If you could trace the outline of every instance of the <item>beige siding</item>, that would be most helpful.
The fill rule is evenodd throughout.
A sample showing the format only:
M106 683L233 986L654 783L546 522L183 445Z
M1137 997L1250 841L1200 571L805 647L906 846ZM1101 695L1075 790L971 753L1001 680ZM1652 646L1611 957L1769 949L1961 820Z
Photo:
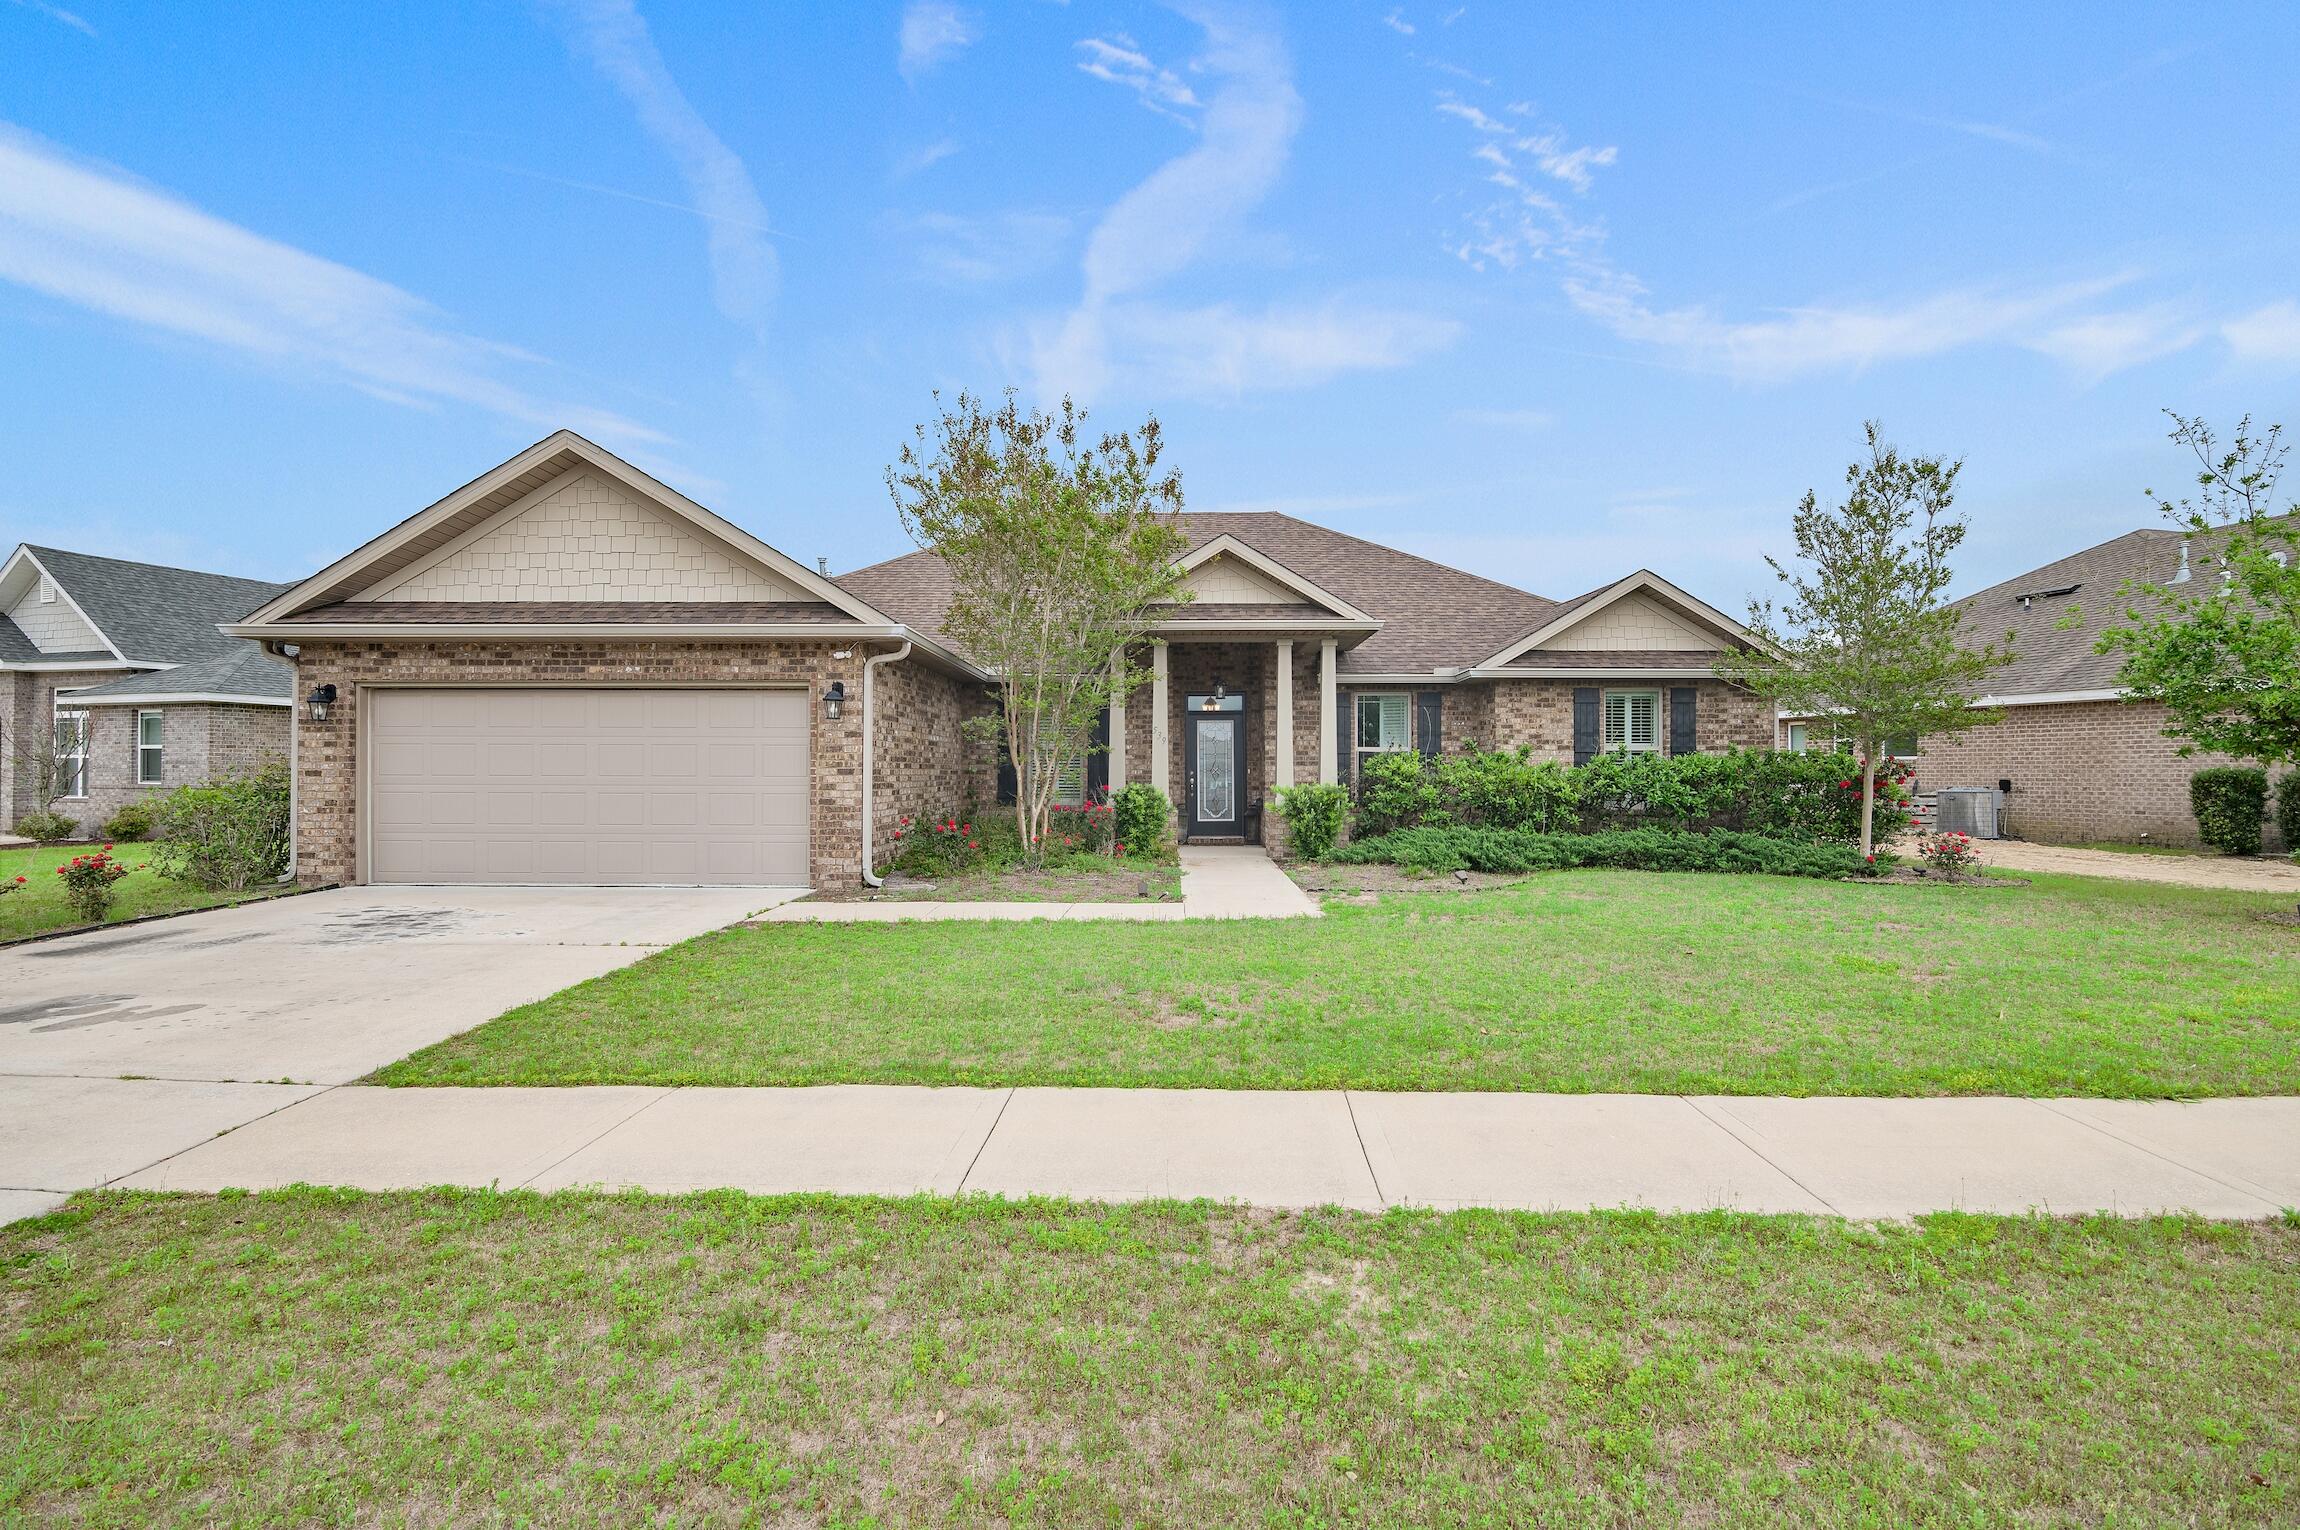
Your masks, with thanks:
M1223 555L1212 558L1192 571L1183 582L1198 604L1257 604L1302 602L1300 594L1272 580L1240 559Z
M1647 594L1626 595L1539 646L1551 651L1664 650L1714 651L1727 645L1723 636L1681 616Z
M58 591L53 601L42 603L39 597L43 579L35 578L32 586L7 615L36 647L44 653L63 653L103 651L109 647Z
M812 598L747 562L741 562L598 475L580 471L567 474L502 513L438 559L369 593L372 599L405 600L789 601Z

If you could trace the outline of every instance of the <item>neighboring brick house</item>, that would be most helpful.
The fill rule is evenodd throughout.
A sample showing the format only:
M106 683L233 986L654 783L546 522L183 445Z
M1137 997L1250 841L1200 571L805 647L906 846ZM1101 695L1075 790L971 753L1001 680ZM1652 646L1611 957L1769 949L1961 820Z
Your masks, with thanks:
M50 807L93 835L120 806L169 788L284 757L289 745L290 669L249 642L225 636L218 627L281 592L284 585L20 544L0 568L0 825L12 825L28 813ZM43 802L39 760L53 738L62 768L56 798Z
M991 710L990 675L940 630L951 582L940 559L917 553L834 579L804 566L579 436L560 431L388 531L229 627L297 666L297 874L306 881L853 884L887 857L897 819L994 799L998 762L961 725ZM1343 779L1377 749L1524 745L1563 760L1611 747L1669 752L1771 743L1771 719L1751 698L1712 679L1714 656L1749 639L1730 619L1644 571L1563 603L1277 514L1189 514L1185 567L1194 597L1160 622L1145 659L1156 675L1068 785L1076 793L1141 779L1167 791L1190 838L1253 839L1270 792L1291 782Z
M2131 585L2187 583L2205 557L2178 531L2145 529L2124 535L1977 592L1956 604L1974 641L2012 639L2015 662L1991 675L1988 694L1975 704L2004 709L2003 721L1953 736L1925 736L1911 758L1921 793L1948 787L2009 787L2003 799L2005 832L2020 838L2053 843L2152 843L2193 847L2200 843L2189 799L2188 780L2199 769L2242 762L2207 752L2181 757L2162 704L2128 699L2117 681L2122 656L2096 652L2102 631L2123 618ZM2279 844L2272 820L2264 829L2269 848Z

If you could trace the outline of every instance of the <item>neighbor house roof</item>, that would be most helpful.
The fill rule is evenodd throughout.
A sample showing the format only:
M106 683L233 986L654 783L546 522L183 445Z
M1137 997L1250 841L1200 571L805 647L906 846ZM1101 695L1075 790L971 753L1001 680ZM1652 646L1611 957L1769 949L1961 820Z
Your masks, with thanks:
M105 648L43 652L16 623L0 615L0 664L133 669L121 679L70 693L88 700L104 700L129 694L257 701L286 701L292 684L284 666L264 658L254 645L219 632L219 623L233 622L286 587L276 583L24 544L7 561L16 578L46 577Z
M1375 619L1381 626L1343 652L1341 674L1423 674L1475 664L1556 618L1570 605L1277 512L1185 512L1180 518L1188 543L1185 555L1228 535ZM953 593L950 571L938 555L923 550L839 576L836 582L900 621L940 633ZM1176 621L1280 620L1319 608L1287 605L1179 607Z
M2004 697L2117 691L2121 655L2094 651L2104 629L2120 621L2132 600L2123 592L2126 584L2174 581L2180 569L2182 534L2175 530L2137 530L1983 589L1956 602L1965 639L1974 644L2011 638L2015 662L1987 677L1988 693Z

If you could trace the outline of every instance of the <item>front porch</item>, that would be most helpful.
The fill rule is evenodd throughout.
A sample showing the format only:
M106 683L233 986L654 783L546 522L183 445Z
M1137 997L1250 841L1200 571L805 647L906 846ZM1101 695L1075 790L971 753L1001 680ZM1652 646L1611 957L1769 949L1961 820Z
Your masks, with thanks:
M1174 806L1178 836L1184 844L1278 844L1272 807L1276 790L1303 782L1337 782L1342 775L1336 636L1291 633L1256 641L1235 634L1162 638L1148 646L1147 663L1152 679L1129 697L1123 727L1111 727L1107 763L1110 788L1143 781L1163 792Z

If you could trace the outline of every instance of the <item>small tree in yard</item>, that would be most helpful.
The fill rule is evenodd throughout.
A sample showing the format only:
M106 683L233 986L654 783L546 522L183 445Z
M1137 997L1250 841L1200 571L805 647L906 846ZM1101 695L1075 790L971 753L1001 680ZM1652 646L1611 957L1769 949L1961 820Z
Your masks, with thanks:
M941 625L951 638L997 676L1001 712L990 724L1016 768L1016 819L1026 862L1039 863L1062 766L1086 755L1099 715L1141 683L1146 673L1130 661L1112 662L1151 630L1154 606L1183 596L1177 559L1187 546L1177 518L1183 499L1178 473L1158 467L1165 445L1155 416L1137 432L1085 437L1086 414L1065 397L1056 414L1020 409L1011 390L995 411L965 392L903 451L887 480L903 525L920 547L940 555L952 574L955 597Z
M1869 459L1847 468L1845 501L1824 507L1809 490L1792 520L1800 571L1766 560L1791 593L1783 609L1752 600L1748 625L1761 642L1758 650L1719 659L1716 673L1784 709L1826 717L1858 746L1862 802L1861 853L1873 857L1876 786L1885 741L1896 736L1953 733L1996 720L2001 715L1969 706L1991 672L2011 660L2010 641L1972 646L1961 640L1959 614L1944 600L1952 577L1948 558L1967 532L1964 519L1951 513L1959 463L1932 456L1905 457L1883 441L1879 424L1865 425Z
M2174 414L2170 439L2190 449L2199 463L2198 496L2174 501L2146 492L2167 519L2194 540L2191 575L2185 582L2129 586L2125 623L2105 630L2098 651L2124 654L2120 680L2133 696L2165 704L2183 757L2202 749L2257 761L2264 766L2300 764L2300 515L2292 503L2274 508L2286 452L2278 425L2255 437L2247 416L2224 451L2203 420Z

